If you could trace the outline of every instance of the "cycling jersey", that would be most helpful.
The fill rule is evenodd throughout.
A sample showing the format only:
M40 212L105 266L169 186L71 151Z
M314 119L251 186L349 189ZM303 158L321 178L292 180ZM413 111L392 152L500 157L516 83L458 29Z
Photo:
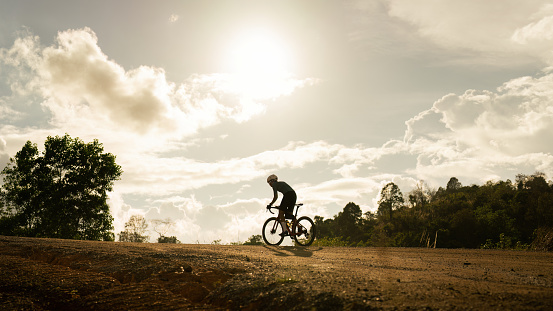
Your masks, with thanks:
M283 193L281 194L285 194L288 192L294 191L286 182L280 181L276 181L278 182L275 182L271 185L273 189L275 195L277 195L277 191Z
M292 219L293 208L294 208L297 198L295 191L285 182L281 181L273 182L271 186L274 192L275 198L277 195L277 191L283 193L283 198L280 205L281 210L285 211L285 218Z

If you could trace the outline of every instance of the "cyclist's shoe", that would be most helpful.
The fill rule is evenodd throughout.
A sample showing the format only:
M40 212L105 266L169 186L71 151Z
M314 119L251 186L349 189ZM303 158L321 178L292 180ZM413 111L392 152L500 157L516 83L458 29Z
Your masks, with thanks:
M289 235L288 231L285 231L279 234L279 235L283 237L289 236Z

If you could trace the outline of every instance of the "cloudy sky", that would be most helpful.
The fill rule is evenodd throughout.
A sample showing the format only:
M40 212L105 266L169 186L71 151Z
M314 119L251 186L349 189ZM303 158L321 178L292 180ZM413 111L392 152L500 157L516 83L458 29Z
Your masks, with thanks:
M480 0L262 1L56 1L0 0L0 169L29 140L42 146L47 136L68 134L88 142L98 138L106 151L114 154L125 172L109 198L117 234L131 215L141 214L148 220L171 218L175 225L169 233L184 243L238 242L260 232L272 194L265 181L272 172L295 188L308 216L334 217L349 201L360 205L363 211L375 211L379 190L393 180L406 195L421 180L431 188L444 187L453 175L464 185L482 184L490 180L514 180L516 175L539 171L553 177L553 3L539 0Z

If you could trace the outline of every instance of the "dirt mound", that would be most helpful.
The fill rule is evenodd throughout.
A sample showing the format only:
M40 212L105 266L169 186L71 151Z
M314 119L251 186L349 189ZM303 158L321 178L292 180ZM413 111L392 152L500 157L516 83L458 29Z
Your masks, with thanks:
M405 249L401 248L309 248L250 246L151 244L80 241L8 237L0 236L0 309L5 310L251 310L274 309L301 310L432 310L472 309L553 310L553 254L548 252L523 252L488 250Z

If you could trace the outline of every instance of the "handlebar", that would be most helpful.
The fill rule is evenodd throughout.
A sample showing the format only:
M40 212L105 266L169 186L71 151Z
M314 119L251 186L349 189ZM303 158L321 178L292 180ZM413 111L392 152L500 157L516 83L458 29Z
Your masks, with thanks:
M271 214L273 214L275 213L270 210L272 209L279 209L279 206L273 206L269 205L268 204L267 209ZM299 203L294 205L296 206L294 207L298 208L302 206L303 204L304 203Z

